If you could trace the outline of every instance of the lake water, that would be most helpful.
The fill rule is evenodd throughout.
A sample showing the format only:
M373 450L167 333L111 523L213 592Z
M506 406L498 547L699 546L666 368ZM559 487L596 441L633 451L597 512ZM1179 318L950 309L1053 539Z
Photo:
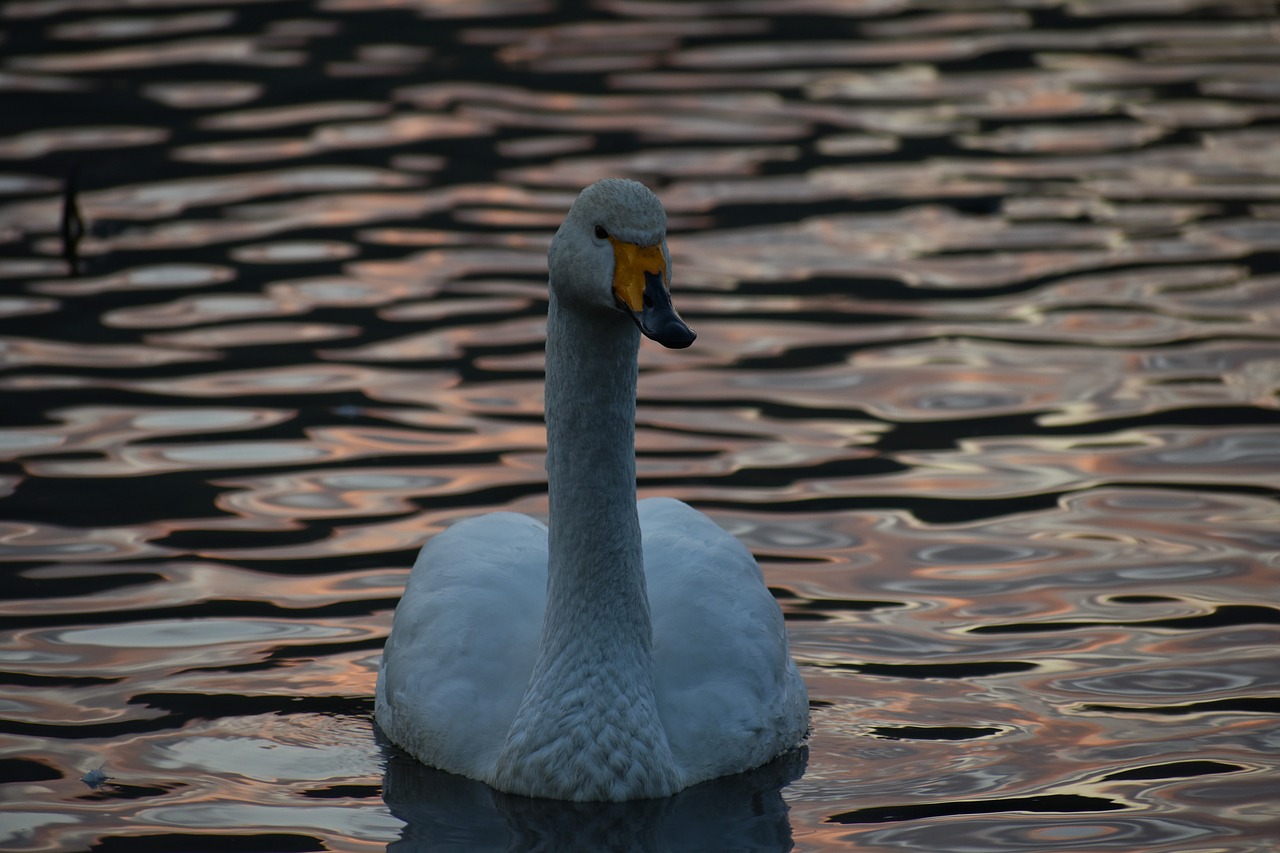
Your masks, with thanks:
M603 0L559 6L542 0L317 0L302 2L7 0L0 13L0 846L9 851L406 850L1265 851L1280 839L1280 506L1280 19L1271 0ZM646 180L669 210L676 303L700 337L686 352L644 345L637 435L641 493L685 498L750 544L782 604L814 708L808 753L662 801L589 807L518 800L416 765L379 742L370 716L377 661L414 551L451 520L497 508L545 512L541 383L547 241L580 187L607 174Z

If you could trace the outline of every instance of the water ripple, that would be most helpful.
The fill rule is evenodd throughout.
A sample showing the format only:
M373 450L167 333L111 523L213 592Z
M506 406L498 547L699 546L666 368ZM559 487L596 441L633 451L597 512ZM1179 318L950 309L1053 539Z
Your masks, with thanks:
M0 389L0 561L5 564L0 716L5 849L194 848L229 834L248 849L654 849L1188 850L1258 853L1273 846L1277 614L1280 327L1280 139L1273 3L1140 0L1045 2L601 0L567 12L544 0L237 2L206 9L160 0L108 8L99 0L13 0L4 5L0 132ZM688 499L751 547L780 606L813 703L808 751L668 801L585 809L515 801L417 765L380 744L368 721L379 652L416 549L449 523L494 508L546 516L542 382L548 242L581 185L615 174L649 182L667 207L675 299L700 336L688 352L642 346L637 433L639 492Z

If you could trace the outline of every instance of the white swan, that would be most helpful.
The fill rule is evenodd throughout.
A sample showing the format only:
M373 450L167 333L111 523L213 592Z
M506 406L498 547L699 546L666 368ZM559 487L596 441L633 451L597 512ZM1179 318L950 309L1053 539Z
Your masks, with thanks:
M749 551L705 516L675 499L636 500L634 425L639 332L669 347L687 347L696 336L671 308L664 211L654 194L637 182L609 179L582 191L551 243L545 395L550 528L519 514L497 513L462 521L433 538L421 551L396 612L377 683L376 720L390 739L428 765L467 776L509 793L565 800L624 800L666 796L695 783L753 768L802 743L808 724L807 692L790 655L782 615Z

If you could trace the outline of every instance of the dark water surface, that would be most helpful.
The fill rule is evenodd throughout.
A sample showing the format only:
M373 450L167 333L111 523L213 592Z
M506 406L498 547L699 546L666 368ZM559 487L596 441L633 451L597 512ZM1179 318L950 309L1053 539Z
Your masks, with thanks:
M318 0L303 2L8 0L0 13L0 847L12 851L465 850L1265 851L1280 837L1280 508L1280 21L1274 1L1232 0L602 0L560 8L539 0ZM686 498L750 543L782 603L814 705L809 753L657 803L580 807L509 799L403 760L375 740L371 697L380 650L414 550L450 520L499 507L544 512L541 409L545 245L578 188L603 175L637 176L657 189L669 211L677 302L700 336L691 351L641 350L640 492Z

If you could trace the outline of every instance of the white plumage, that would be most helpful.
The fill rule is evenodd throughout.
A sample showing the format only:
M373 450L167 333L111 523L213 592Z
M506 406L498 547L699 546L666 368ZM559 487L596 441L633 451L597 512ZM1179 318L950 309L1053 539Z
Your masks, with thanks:
M605 180L583 190L551 244L546 387L550 529L524 515L497 513L460 522L432 539L418 557L394 620L378 680L375 716L387 737L427 764L482 781L506 792L568 800L622 800L666 796L698 782L753 768L800 744L807 731L807 694L789 652L782 616L754 559L742 544L701 513L672 499L635 500L634 432L638 337L641 332L670 347L688 346L695 337L670 306L664 212L653 193L633 181Z

